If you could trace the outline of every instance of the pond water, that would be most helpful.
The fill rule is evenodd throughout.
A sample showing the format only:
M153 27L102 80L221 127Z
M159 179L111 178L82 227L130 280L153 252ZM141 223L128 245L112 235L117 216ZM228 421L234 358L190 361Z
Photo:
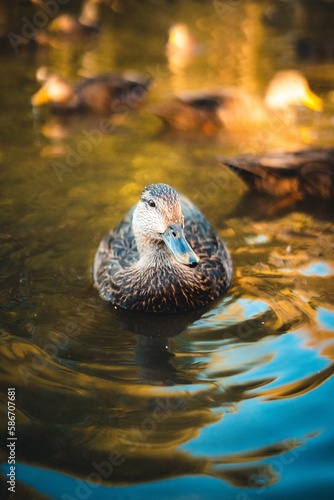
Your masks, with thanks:
M334 230L332 202L315 200L299 202L280 210L273 199L248 191L242 182L217 161L217 156L279 148L334 145L333 104L334 78L332 24L334 5L330 2L260 2L248 0L214 2L153 0L145 2L111 0L102 5L102 33L89 41L60 40L48 47L29 49L27 44L3 49L0 56L1 266L1 411L0 486L1 498L8 498L9 454L7 420L8 388L14 388L16 427L15 462L16 499L237 499L328 499L333 497L334 403L334 284ZM233 286L218 304L203 314L159 318L122 314L101 300L92 284L91 268L99 240L137 200L145 184L164 181L192 199L201 208L231 250L234 268ZM275 71L288 68L302 70L313 90L325 100L325 113L311 112L288 131L274 129L240 134L198 135L165 132L160 121L150 113L150 108L177 91L223 86L238 86L261 95ZM43 111L38 116L31 111L30 98L39 86L34 76L41 65L72 79L101 72L133 70L156 78L145 107L114 122L78 117L62 120ZM176 63L166 58L165 45L169 27L176 22L186 23L199 46L195 53ZM38 7L18 2L1 2L2 34L22 32L24 19L32 20ZM324 50L297 51L300 40L316 38ZM63 7L77 14L81 2L70 1Z

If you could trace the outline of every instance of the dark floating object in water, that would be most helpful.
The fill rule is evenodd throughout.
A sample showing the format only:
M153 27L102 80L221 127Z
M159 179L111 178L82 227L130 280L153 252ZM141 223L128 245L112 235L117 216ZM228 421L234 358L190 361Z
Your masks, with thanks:
M94 279L96 287L103 298L121 308L133 311L171 314L197 310L219 298L230 286L232 274L232 263L228 252L224 244L197 207L166 184L154 184L145 188L139 202L128 213L116 228L110 231L102 240L95 257L94 268Z
M317 197L325 199L330 199L334 197L334 149L327 149L315 148L289 152L272 152L260 155L247 154L238 156L234 158L228 157L220 157L219 161L225 164L238 174L246 183L251 188L278 197L293 195L300 199L307 197Z
M33 107L38 107L49 103L53 112L58 113L78 113L82 112L106 115L114 113L123 113L136 109L142 103L145 98L151 82L151 78L135 75L124 75L106 74L84 79L72 87L65 79L58 75L50 75L41 88L32 98L32 103Z

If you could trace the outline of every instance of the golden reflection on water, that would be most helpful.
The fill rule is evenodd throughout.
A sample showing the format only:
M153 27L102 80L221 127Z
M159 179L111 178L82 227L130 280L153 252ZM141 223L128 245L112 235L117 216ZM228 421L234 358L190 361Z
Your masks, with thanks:
M257 263L255 273L251 262L246 276L241 276L239 282L245 291L259 297L269 303L271 308L277 315L277 329L287 324L296 326L300 323L314 321L317 309L321 305L332 303L333 291L331 270L333 251L333 223L323 222L302 214L293 214L277 221L251 223L256 234L264 235L266 243L262 245L262 251L263 257L259 259L261 252L261 246L256 246ZM305 276L303 268L317 261L328 263L329 276ZM249 247L238 247L237 254L249 254ZM323 293L325 287L328 294L326 299ZM246 272L244 267L242 273Z

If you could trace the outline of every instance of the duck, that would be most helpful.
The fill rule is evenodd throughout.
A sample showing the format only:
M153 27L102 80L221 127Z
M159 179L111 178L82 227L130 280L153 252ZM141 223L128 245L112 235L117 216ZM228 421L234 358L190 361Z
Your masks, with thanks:
M157 105L153 111L167 126L179 130L199 130L209 135L219 129L239 130L248 129L252 126L264 125L273 119L273 112L279 113L279 120L288 118L283 115L292 108L299 106L304 106L314 111L322 111L323 106L321 98L312 92L305 77L298 70L286 70L277 72L269 83L264 100L239 88L220 88L211 90L185 91L177 94L171 101Z
M318 198L330 200L334 198L334 148L307 148L291 151L276 151L260 154L246 154L233 157L220 157L219 161L234 171L251 189L268 194L277 198L291 196L298 200L306 198Z
M57 47L59 42L65 41L72 42L82 42L91 37L100 33L101 29L101 11L100 13L101 0L83 0L81 10L79 15L75 16L67 12L58 15L52 19L48 26L46 31L41 31L36 38L38 42L42 33L41 44L54 46Z
M114 113L124 113L135 109L144 101L152 80L151 77L129 74L120 75L116 74L104 74L93 77L83 79L73 86L66 79L59 75L55 74L47 76L42 87L32 96L31 103L34 109L39 108L45 104L49 104L53 113L63 114L76 113L89 113L107 115Z
M58 39L80 40L86 37L100 33L100 24L96 22L88 21L82 15L78 18L66 13L56 17L49 25L48 28L48 33Z
M196 311L219 299L230 286L232 278L232 263L230 255L225 245L199 209L189 200L167 184L159 183L145 187L138 202L125 216L118 225L104 236L96 253L93 268L93 277L95 285L101 297L118 308L134 312L172 314Z

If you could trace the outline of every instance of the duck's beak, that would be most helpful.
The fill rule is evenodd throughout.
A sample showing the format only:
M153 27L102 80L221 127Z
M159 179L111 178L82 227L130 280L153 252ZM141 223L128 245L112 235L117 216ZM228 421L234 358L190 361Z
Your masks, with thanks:
M43 105L48 103L50 100L47 90L46 91L45 87L43 87L33 95L31 99L32 106L35 107Z
M323 104L322 99L315 94L308 88L309 89L305 89L305 93L302 99L302 104L310 109L315 111L319 111L319 112L323 110Z
M177 261L182 264L192 267L196 267L197 263L199 262L199 258L189 245L185 237L181 224L173 224L162 234L162 238L165 243Z

